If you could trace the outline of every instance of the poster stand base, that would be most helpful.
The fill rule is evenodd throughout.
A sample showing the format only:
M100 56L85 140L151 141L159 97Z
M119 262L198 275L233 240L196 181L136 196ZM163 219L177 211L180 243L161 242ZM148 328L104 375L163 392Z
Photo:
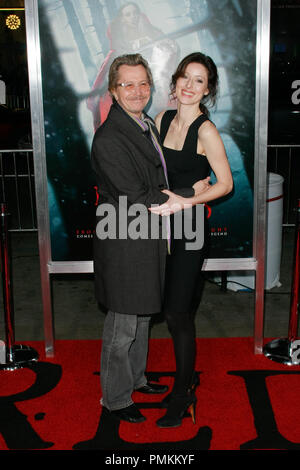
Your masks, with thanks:
M265 345L263 349L264 354L268 359L287 365L300 365L300 358L298 358L296 353L297 347L294 348L295 342L290 340L286 338L280 338L272 341ZM298 347L300 342L296 340Z
M22 345L14 345L8 350L6 356L8 362L0 364L0 370L10 370L10 371L22 368L29 366L33 362L38 361L38 353L32 348L28 346Z
M264 346L263 351L266 357L272 360L288 365L300 365L300 339L297 339L298 321L299 294L300 278L300 199L298 199L297 208L297 215L295 237L294 262L294 266L292 278L291 301L288 338L284 339L284 338L274 340Z

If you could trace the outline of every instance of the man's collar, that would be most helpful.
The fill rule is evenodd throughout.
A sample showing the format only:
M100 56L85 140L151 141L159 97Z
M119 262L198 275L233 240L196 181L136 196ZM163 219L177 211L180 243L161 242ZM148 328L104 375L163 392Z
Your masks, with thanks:
M129 117L132 122L139 128L144 132L143 130L137 122L137 118L132 117L114 98L113 102L113 106L117 109L121 111L125 116ZM141 119L140 117L139 121L143 121L145 118L149 118L146 113L142 112Z

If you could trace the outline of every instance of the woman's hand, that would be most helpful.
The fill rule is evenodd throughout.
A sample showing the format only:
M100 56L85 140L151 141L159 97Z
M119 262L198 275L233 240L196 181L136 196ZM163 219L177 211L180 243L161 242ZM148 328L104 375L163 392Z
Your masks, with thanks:
M206 191L210 186L209 181L210 183L210 178L208 175L208 177L202 180L197 181L192 187L193 187L195 191L195 195L198 195Z

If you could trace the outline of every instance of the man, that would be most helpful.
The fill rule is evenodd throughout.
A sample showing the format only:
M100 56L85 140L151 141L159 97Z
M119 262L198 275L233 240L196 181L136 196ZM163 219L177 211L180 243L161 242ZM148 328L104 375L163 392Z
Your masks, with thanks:
M162 302L167 241L165 237L131 237L127 230L134 219L130 209L141 203L147 212L142 221L148 224L147 231L151 234L151 223L156 217L161 229L162 219L148 211L152 204L162 204L168 200L168 195L162 192L167 186L165 170L159 144L159 136L152 120L143 111L151 96L152 76L147 62L138 53L116 57L109 70L109 91L113 99L113 103L106 121L95 133L92 149L92 164L98 180L100 196L94 250L94 265L96 294L97 300L108 309L104 323L101 359L101 372L102 404L111 414L119 419L131 422L143 422L145 418L133 402L131 396L134 391L145 393L165 393L169 387L156 383L148 383L145 375L148 347L149 322L152 314L160 312ZM115 217L110 226L101 207L112 208L112 213Z

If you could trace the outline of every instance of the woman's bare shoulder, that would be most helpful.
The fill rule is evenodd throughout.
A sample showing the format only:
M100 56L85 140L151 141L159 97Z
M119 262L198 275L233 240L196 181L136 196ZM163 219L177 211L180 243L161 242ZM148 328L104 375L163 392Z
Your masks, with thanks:
M157 115L154 120L156 125L157 129L160 130L161 121L164 114L165 114L166 110L164 110L157 114Z
M202 123L198 130L198 134L199 138L203 138L207 137L214 136L218 135L219 133L214 123L208 119Z

